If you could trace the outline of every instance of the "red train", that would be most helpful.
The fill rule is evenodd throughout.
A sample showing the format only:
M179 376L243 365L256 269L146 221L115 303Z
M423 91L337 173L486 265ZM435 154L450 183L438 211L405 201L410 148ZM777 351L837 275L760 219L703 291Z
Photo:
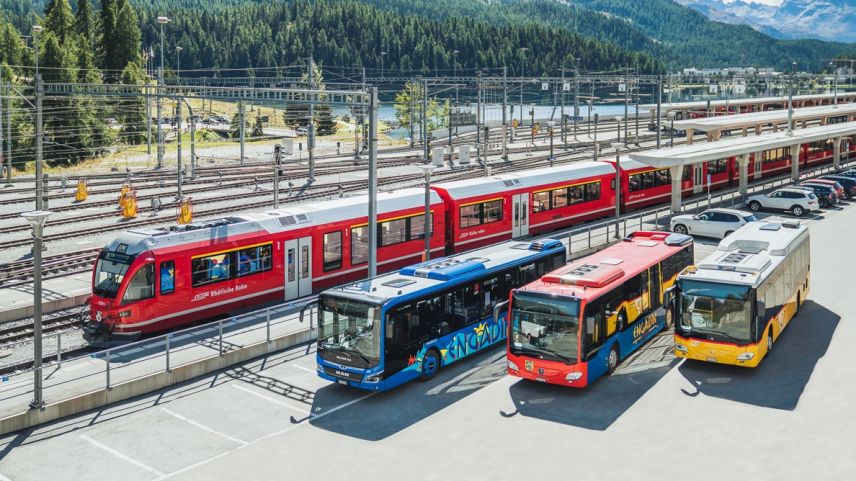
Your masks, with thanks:
M366 278L368 245L367 198L360 196L289 207L264 213L240 215L161 229L132 230L121 234L103 249L93 269L90 320L85 327L88 339L101 341L131 338L230 313L238 309L268 302L296 299L338 284ZM431 204L433 232L431 239L432 256L450 254L514 238L547 232L613 214L615 205L614 162L587 162L433 185ZM421 260L424 247L424 190L413 188L378 195L378 272L387 272ZM669 170L656 170L630 160L622 161L622 201L625 212L670 201ZM737 183L737 160L727 159L684 169L683 192L686 197L705 190L708 173L711 177L711 191ZM750 160L750 180L784 173L791 167L788 149L776 149ZM800 158L805 167L831 160L831 144L821 143L803 146Z

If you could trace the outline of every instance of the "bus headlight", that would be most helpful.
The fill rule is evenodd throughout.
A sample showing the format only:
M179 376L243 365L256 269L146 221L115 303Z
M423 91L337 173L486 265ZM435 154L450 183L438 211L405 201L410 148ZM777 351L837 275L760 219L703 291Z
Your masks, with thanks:
M581 378L584 374L581 372L570 372L565 377L566 381L572 382L577 380Z
M380 372L375 374L367 377L365 378L364 382L369 383L377 383L381 381L383 372L382 371Z
M737 360L741 361L745 361L753 359L755 355L755 353L749 352L746 352L742 353L737 356Z
M675 344L675 349L681 352L685 353L689 352L688 351L687 347L681 344Z
M519 371L519 367L513 361L509 360L507 362L508 369L515 371Z

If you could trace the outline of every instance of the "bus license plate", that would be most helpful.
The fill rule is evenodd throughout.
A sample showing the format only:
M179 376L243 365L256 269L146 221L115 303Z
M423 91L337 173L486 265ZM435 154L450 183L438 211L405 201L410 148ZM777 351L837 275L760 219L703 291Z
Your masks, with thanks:
M705 359L709 362L713 362L713 363L717 362L716 358L712 357L708 357Z
M347 386L348 384L348 382L344 380L337 380L337 381L339 384Z

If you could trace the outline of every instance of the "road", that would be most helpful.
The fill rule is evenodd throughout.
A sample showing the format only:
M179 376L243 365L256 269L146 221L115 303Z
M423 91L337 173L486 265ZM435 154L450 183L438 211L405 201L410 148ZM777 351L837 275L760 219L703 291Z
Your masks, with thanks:
M856 403L856 379L852 370L852 342L856 342L856 306L849 304L856 259L847 251L856 236L856 205L848 205L808 219L812 237L812 290L799 315L776 343L775 350L756 370L678 361L666 353L669 337L657 338L656 356L641 356L583 391L522 381L504 375L504 351L495 349L445 369L432 382L415 382L391 392L375 394L329 384L315 376L314 348L307 345L112 407L3 438L0 447L0 480L218 480L307 479L532 480L551 479L610 480L713 479L850 480L856 467ZM699 240L696 251L698 259L715 249L715 242Z

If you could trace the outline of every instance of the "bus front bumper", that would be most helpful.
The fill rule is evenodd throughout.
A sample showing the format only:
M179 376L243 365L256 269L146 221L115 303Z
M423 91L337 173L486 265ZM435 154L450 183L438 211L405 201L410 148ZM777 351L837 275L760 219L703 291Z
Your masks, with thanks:
M690 338L685 338L679 335L675 335L675 344L674 353L676 357L713 363L734 365L744 367L757 367L762 357L756 344L742 345Z

